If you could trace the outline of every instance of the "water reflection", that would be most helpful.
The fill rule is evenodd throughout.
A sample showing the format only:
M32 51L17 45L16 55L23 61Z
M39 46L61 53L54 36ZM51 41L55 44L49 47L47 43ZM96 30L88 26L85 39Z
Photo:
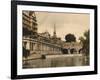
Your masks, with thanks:
M33 59L29 60L23 61L23 68L40 68L53 67L63 67L67 66L65 67L70 66L82 66L89 65L89 58L85 56L80 56L82 55L78 56L73 56L69 55L71 56L59 56L61 57L53 56L54 57L50 56L52 57L47 56L47 57L43 59L44 58L36 59L31 60Z

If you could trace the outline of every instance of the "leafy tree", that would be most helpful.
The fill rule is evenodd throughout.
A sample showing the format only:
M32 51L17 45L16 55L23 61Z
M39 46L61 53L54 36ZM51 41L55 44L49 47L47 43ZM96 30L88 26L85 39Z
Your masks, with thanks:
M74 34L70 34L70 33L66 35L65 38L66 42L76 42L76 38Z
M83 45L82 50L86 53L84 54L89 55L89 46L90 48L89 43L89 39L90 41L89 36L89 30L84 32L84 37L80 37L79 39L80 41Z

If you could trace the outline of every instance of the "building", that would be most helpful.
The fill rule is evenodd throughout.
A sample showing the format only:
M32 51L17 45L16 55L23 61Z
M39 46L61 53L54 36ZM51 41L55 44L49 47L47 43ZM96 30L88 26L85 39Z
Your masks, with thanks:
M76 53L80 53L79 52L82 47L82 45L78 43L75 42L71 43L67 43L61 40L61 38L57 37L56 31L56 27L54 24L54 29L52 37L51 34L47 31L46 31L42 33L38 33L38 29L37 25L38 26L35 13L34 11L24 11L22 12L23 28L23 41L22 39L23 43L23 46L25 49L30 51L30 54L37 54L44 55L42 54L49 55L63 54L63 52L65 53L68 54L66 53L70 54L74 52ZM65 52L64 51L65 50Z

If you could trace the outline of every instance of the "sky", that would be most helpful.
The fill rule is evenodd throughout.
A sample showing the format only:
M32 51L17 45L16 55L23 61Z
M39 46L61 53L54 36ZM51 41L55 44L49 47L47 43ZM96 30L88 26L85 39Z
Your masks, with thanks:
M80 13L65 13L55 12L57 13L51 12L35 12L38 25L37 28L38 26L38 32L41 33L47 31L51 34L51 36L53 35L54 27L55 24L57 37L61 37L61 39L65 41L65 35L67 35L69 33L74 34L76 38L77 41L80 41L78 40L80 36L83 36L83 33L89 29L90 23L89 25L90 21L90 16L89 14L85 14L84 12L84 14Z

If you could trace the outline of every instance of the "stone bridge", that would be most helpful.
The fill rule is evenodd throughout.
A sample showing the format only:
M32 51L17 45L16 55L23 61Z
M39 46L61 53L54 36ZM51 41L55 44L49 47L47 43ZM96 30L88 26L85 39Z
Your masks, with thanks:
M72 54L75 53L81 53L82 49L82 44L77 42L72 42L70 43L64 43L63 48L65 51L65 53L71 54L72 52Z

